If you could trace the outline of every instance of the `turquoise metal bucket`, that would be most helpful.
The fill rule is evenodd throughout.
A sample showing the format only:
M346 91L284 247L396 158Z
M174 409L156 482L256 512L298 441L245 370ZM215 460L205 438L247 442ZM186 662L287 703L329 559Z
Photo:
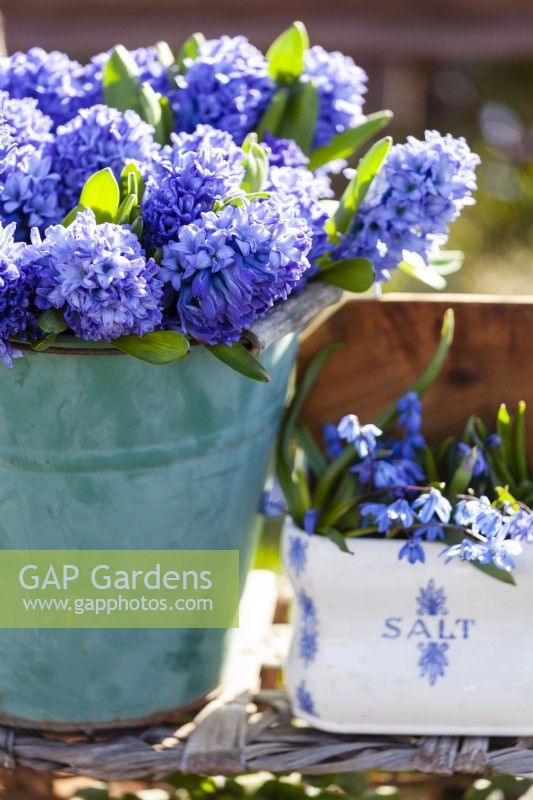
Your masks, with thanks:
M258 384L235 373L198 347L185 361L159 368L122 355L29 353L0 375L0 476L1 484L0 549L239 549L242 579L249 562L258 505L296 351L296 334L290 334L271 346L260 357L271 376L270 384ZM221 630L102 629L96 630L0 630L0 720L50 728L117 725L157 717L206 695L219 684L229 632Z

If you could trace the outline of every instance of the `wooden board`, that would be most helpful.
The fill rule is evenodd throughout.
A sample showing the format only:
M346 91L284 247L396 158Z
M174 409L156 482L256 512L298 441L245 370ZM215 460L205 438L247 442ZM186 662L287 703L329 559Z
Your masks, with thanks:
M364 421L368 421L406 391L431 357L437 342L443 313L448 306L454 309L456 322L454 343L441 377L424 399L426 434L434 441L446 435L460 432L470 413L477 412L488 422L493 422L499 403L515 404L522 398L529 404L528 443L533 453L533 297L525 298L459 295L390 295L381 300L358 300L347 303L304 341L301 348L300 364L304 365L319 348L331 341L345 342L343 349L332 356L304 411L306 422L316 431L327 421L337 422L344 413L354 412Z

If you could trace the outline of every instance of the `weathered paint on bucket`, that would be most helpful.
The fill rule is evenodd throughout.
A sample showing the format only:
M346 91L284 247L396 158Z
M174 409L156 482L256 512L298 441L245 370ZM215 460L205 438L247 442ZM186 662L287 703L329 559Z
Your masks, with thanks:
M296 336L290 335L271 346L260 358L272 377L270 384L259 384L238 375L198 347L182 362L158 368L122 355L29 353L0 375L0 474L1 486L0 549L239 549L243 575L249 561L258 504L296 350ZM228 633L220 630L0 630L0 720L13 719L58 726L114 724L159 714L183 706L210 691L219 683Z

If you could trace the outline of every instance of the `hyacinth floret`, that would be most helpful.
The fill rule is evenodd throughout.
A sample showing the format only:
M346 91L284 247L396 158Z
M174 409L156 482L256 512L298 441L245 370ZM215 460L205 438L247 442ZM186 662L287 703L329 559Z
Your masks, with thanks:
M48 142L53 141L52 129L53 123L51 118L39 110L36 99L30 98L12 98L6 91L0 91L0 119L7 126L10 133L18 145L30 144L39 147Z
M228 204L219 212L204 212L200 219L181 228L178 240L164 245L160 277L177 291L176 311L178 327L185 333L205 343L211 344L235 342L243 330L264 313L278 300L285 300L309 267L307 256L311 241L310 232L304 220L272 198L259 202L242 201L239 205Z
M320 201L324 199L331 198L333 194L329 177L324 172L319 175L311 173L306 167L272 166L269 171L265 190L275 192L279 196L283 196L285 204L291 203L295 206L296 214L305 218L312 232L312 245L309 255L311 270L305 275L308 279L317 272L319 268L318 260L325 255L331 248L325 229L328 215Z
M106 167L110 168L118 179L123 168L127 162L135 162L142 165L150 161L159 149L154 140L154 130L131 109L124 112L102 105L97 105L81 110L72 120L58 128L54 144L54 170L61 175L61 202L64 210L68 211L77 204L80 193L86 180L94 173Z
M367 74L355 64L352 58L339 52L329 52L320 46L315 46L306 51L304 59L304 70L301 80L312 82L317 89L318 99L318 114L313 145L316 148L326 145L338 134L357 125L362 119L362 112L366 90Z
M177 130L193 131L199 123L205 123L229 133L237 143L241 144L247 134L254 129L274 93L275 85L268 72L265 56L243 36L232 37L223 36L218 39L209 40L202 44L195 60L186 60L186 73L180 80L180 87L172 96L173 105Z
M426 131L424 141L410 136L406 143L395 145L391 150L379 175L356 216L349 232L340 243L336 254L338 258L367 257L373 262L378 280L388 280L391 271L403 260L405 251L416 253L426 261L447 239L449 226L458 216L463 208L473 202L472 193L476 187L475 169L479 162L478 156L472 153L463 137L455 138L448 134L444 136L435 131Z
M48 52L36 46L25 52L16 52L10 56L0 57L0 90L7 92L13 98L35 98L40 110L51 118L55 126L65 123L77 114L80 109L96 103L93 84L86 79L84 67L76 61L72 60L64 53L57 51Z
M242 149L236 145L228 133L216 130L210 126L201 125L191 134L172 135L172 147L163 148L158 158L153 160L147 179L142 211L145 229L145 241L148 246L159 247L166 243L177 239L181 227L197 219L203 212L211 210L216 202L237 193L244 176L244 165L245 155Z
M15 241L15 223L4 227L0 225L0 362L11 368L13 359L20 354L8 340L12 337L18 337L23 338L31 321L31 308L30 283L24 270L21 266L21 258L25 245Z
M136 237L127 227L109 223L97 224L94 214L89 208L79 213L68 228L58 225L49 227L43 240L37 237L27 251L26 260L38 275L36 302L40 309L56 308L64 311L65 320L76 335L89 340L110 340L132 333L140 335L154 330L160 326L162 318L161 298L163 286L157 275L157 266L152 259L147 259Z

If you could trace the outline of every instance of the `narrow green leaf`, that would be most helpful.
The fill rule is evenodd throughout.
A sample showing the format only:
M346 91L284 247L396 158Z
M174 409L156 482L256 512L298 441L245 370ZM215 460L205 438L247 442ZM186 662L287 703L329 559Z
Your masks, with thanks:
M274 94L267 108L263 114L257 126L256 131L259 139L262 140L266 132L278 137L281 124L286 112L289 100L289 89L284 87L277 90Z
M123 352L149 363L159 365L172 363L186 356L190 349L188 340L180 332L168 330L148 333L141 336L129 335L112 340L112 344Z
M51 308L40 314L37 319L39 326L46 334L58 334L64 332L69 327L65 321L62 310Z
M130 226L131 230L134 234L140 240L142 236L143 228L143 224L144 226L143 220L141 216L139 216L132 222Z
M32 341L31 344L32 349L38 352L43 352L49 348L55 341L58 335L54 333L49 333L44 337L38 340Z
M244 163L245 169L245 174L240 188L247 194L260 192L267 180L269 163L265 150L256 142L251 141L244 147L246 154L246 158Z
M375 278L375 272L372 264L368 259L360 258L354 258L337 261L320 270L316 276L316 280L337 286L347 291L358 293L365 292L373 285Z
M452 476L447 487L447 493L449 499L454 498L461 494L464 494L470 486L471 481L478 452L476 447L472 447L465 455L462 459L459 465Z
M118 45L112 51L103 69L103 91L105 104L121 111L132 109L140 113L138 71L135 61L125 46Z
M144 195L144 182L138 166L131 161L123 167L124 168L120 174L120 192L122 199L131 194L136 194L140 203Z
M162 145L167 144L169 140L169 134L167 130L167 122L163 118L162 106L160 102L160 96L148 83L144 83L139 91L139 99L142 118L151 125L153 126L155 132L154 137L157 142Z
M290 404L285 413L280 430L279 439L280 445L285 455L288 454L290 441L293 436L295 427L304 402L316 382L326 363L334 352L338 351L341 346L339 343L332 343L322 348L312 359L300 380L294 396Z
M140 203L143 198L145 186L141 173L137 165L132 162L128 162L124 167L121 173L121 196L123 199L130 194L136 194Z
M309 152L314 136L318 112L318 93L313 83L307 82L292 85L291 88L286 109L278 129L277 135L283 138L294 140L305 153Z
M454 316L453 309L449 308L444 314L439 343L432 358L427 366L408 391L416 392L421 397L437 378L443 366L452 343L454 334ZM376 418L375 423L380 429L385 430L395 418L396 414L396 402Z
M337 159L348 159L372 137L389 124L393 116L393 111L383 110L367 116L365 120L356 127L344 131L339 134L328 144L313 151L310 156L309 169L314 170Z
M505 404L501 404L498 411L496 423L497 428L497 432L501 440L501 444L500 448L504 461L509 466L512 462L512 421Z
M431 266L425 263L422 257L418 253L404 251L404 260L400 262L398 266L401 271L408 276L437 290L442 290L447 287L446 281L438 271Z
M327 462L320 448L316 442L308 428L299 422L294 429L294 437L305 454L308 462L315 475L319 476L323 473L327 466Z
M326 229L332 241L338 241L342 235L349 229L353 219L374 179L381 169L392 144L392 137L385 137L374 144L360 160L356 172L343 193L338 209L326 225Z
M159 96L159 102L161 110L161 120L160 124L161 130L161 137L164 144L170 143L171 139L171 135L175 128L174 119L174 113L169 98L165 96Z
M97 223L114 221L118 209L120 198L120 190L116 179L110 168L107 167L95 173L88 179L83 188L80 197L80 203L83 207L92 209L95 215Z
M349 549L347 545L346 539L344 535L332 528L327 528L322 531L325 536L343 552L348 554L353 555L353 554Z
M155 46L158 58L160 62L165 68L170 69L173 65L175 60L174 55L170 47L167 42L163 41L158 41Z
M271 196L271 192L254 192L250 193L242 193L225 198L221 201L216 201L213 207L213 211L219 211L227 205L242 206L244 201L254 201L260 199L266 199Z
M200 49L206 41L204 36L202 33L196 32L187 39L182 46L176 58L175 62L179 69L180 74L184 75L190 62L194 61L198 55Z
M422 465L430 482L435 483L439 482L439 475L436 460L433 451L429 446L425 445L422 451Z
M246 377L259 382L268 382L270 379L268 373L263 366L246 348L242 343L237 342L231 345L217 344L219 345L205 345L206 349L215 357L225 364Z
M128 224L133 221L132 214L138 207L137 198L136 194L131 194L122 202L117 211L115 218L116 224Z
M62 222L63 227L67 228L75 219L79 211L83 211L84 205L79 204L73 208L65 217Z
M339 348L339 344L330 344L320 350L314 357L300 380L292 401L288 407L283 418L278 438L276 449L277 475L291 515L298 524L302 525L306 498L302 496L301 487L295 479L294 472L294 457L291 453L291 443L294 436L299 416L302 406L330 355Z
M299 78L304 68L304 55L309 46L309 40L306 28L302 22L296 21L287 29L276 38L267 51L266 56L270 76L279 84L289 84Z
M514 439L514 449L513 447L514 456L515 470L519 481L528 479L529 474L527 460L525 421L526 404L524 401L520 401L517 406L517 410L514 425L513 437Z

